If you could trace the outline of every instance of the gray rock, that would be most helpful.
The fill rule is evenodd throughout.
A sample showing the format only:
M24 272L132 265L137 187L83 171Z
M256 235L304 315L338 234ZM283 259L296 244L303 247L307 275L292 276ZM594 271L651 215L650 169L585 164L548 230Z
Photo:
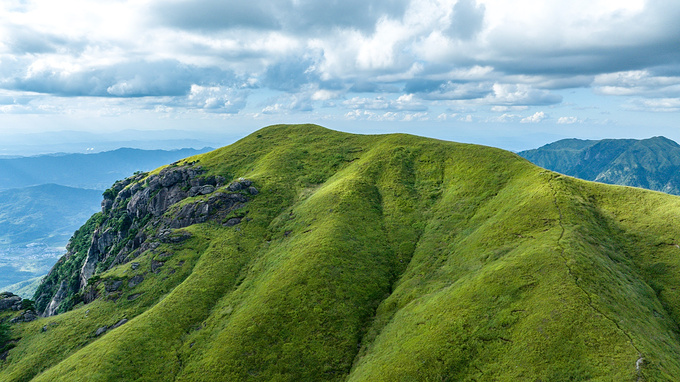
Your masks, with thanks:
M123 285L123 281L121 280L117 280L110 283L108 283L105 285L105 289L107 292L111 292L118 291L121 287Z
M152 260L151 263L151 271L156 274L160 272L160 268L164 265L164 262L159 261L155 260Z
M128 320L126 319L122 319L119 321L110 328L110 329L114 329L119 327L128 322Z
M26 310L20 315L10 320L11 323L16 324L14 323L25 322L30 322L35 320L40 317L32 310Z
M184 241L192 237L191 233L182 230L178 231L166 230L162 230L158 235L159 240L164 243L171 244L176 244Z
M188 196L190 197L194 197L200 194L201 186L192 186L188 192Z
M227 189L230 191L235 192L241 190L243 187L241 183L239 182L233 182L227 186Z
M201 187L200 187L199 191L201 195L206 195L214 192L215 188L213 185L205 185Z
M128 281L128 286L129 288L133 288L140 284L140 283L144 281L144 276L140 274L133 277Z
M21 306L21 301L22 301L21 297L15 295L9 292L3 292L0 296L0 311L5 310L19 310Z
M224 223L224 226L230 227L238 224L241 222L242 218L238 217L233 217L235 218L231 218Z
M105 333L108 329L108 327L104 326L106 327L101 327L97 329L95 333L95 337L97 337Z
M156 190L160 188L161 188L161 181L159 175L153 175L149 177L148 177L146 181L147 185L147 188L151 190Z
M140 264L141 263L136 262L132 262L134 263L131 263L131 269L134 270L138 269Z
M255 187L251 186L249 187L248 188L248 192L252 195L257 195L259 192Z
M68 293L68 289L67 280L61 280L60 286L58 290L55 294L50 301L43 314L45 316L53 316L56 312L60 303L65 299Z
M101 208L103 213L107 213L107 212L113 205L113 200L107 199L103 199L101 203Z

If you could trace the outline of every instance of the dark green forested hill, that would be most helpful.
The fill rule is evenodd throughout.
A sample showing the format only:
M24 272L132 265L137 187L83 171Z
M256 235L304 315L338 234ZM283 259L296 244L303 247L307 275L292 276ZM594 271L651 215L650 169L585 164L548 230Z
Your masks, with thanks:
M71 239L68 254L59 261L36 293L36 308L49 317L10 326L12 338L19 338L0 365L0 381L589 381L674 381L680 373L680 199L646 190L587 182L544 170L512 153L492 148L427 139L403 134L365 136L340 133L312 125L270 126L226 147L115 184L104 195L104 211L93 216Z
M585 140L571 139L560 140L537 149L520 152L519 155L542 167L558 172L583 179L611 184L624 185L645 188L680 195L680 145L664 137L654 137L645 140L625 139Z

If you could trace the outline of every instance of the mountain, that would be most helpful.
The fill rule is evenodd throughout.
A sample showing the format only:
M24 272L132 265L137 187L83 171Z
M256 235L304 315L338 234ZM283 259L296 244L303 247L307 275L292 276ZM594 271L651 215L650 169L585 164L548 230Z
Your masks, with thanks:
M20 188L24 187L51 183L78 188L84 188L104 190L116 180L122 179L136 171L152 169L171 162L193 155L206 152L211 149L205 148L201 150L192 149L170 150L145 150L125 148L94 154L56 154L27 157L0 159L0 189Z
M75 231L79 227L94 213L101 209L100 204L102 192L97 190L73 188L54 184L47 184L23 188L0 191L0 243L18 246L27 245L35 242L55 246L64 245Z
M3 291L7 291L26 299L30 299L34 295L42 280L43 276L39 276L31 279L25 280L15 284L9 285L0 289Z
M673 381L680 375L680 223L680 199L666 194L584 181L539 168L513 153L494 148L454 143L401 134L361 136L331 131L315 125L269 126L231 145L117 182L104 193L104 208L75 233L62 257L36 291L36 309L48 317L36 319L30 312L5 311L0 316L16 320L10 327L12 346L0 367L1 381L269 381L411 381L536 381L603 380L626 381ZM7 296L7 306L19 307L15 296Z
M587 140L569 139L561 140L536 149L520 152L519 155L542 167L567 175L598 182L638 187L680 195L680 145L664 137L654 137L645 140L623 139Z
M71 188L52 184L0 191L0 289L14 291L5 287L25 280L45 275L63 253L63 248L75 230L94 213L100 210L101 191Z

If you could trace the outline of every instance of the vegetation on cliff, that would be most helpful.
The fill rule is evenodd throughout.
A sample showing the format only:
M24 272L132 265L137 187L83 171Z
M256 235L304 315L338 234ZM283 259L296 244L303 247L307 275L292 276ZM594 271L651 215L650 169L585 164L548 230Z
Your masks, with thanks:
M79 294L83 298L62 306L63 313L14 326L20 339L0 367L1 381L114 381L315 380L386 381L404 380L501 381L534 380L671 380L680 373L680 223L680 199L662 193L586 182L541 169L514 154L492 148L446 142L400 134L364 136L336 132L312 125L267 127L230 146L176 163L174 168L201 168L200 178L215 177L212 193L188 195L192 187L180 186L186 197L166 206L152 200L175 185L146 192L154 176L167 175L172 166L136 177L107 197L103 211L71 239L70 255L54 268L50 286L79 282L78 291L65 293L65 300ZM203 221L181 220L207 205L215 193L242 195L247 201L218 208ZM99 252L93 273L82 286L84 263L109 228L113 240ZM128 188L126 215L131 221L117 225L115 200ZM141 194L130 208L135 193L148 192L145 205ZM132 237L124 232L137 224L140 230ZM256 192L245 191L244 179L256 187ZM146 239L131 245L142 231Z

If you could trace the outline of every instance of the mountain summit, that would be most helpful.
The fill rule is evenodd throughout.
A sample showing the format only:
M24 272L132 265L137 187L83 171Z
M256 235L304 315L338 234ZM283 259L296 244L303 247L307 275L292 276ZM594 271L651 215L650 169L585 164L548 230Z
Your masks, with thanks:
M542 167L567 175L598 182L638 187L680 195L680 145L673 141L664 137L655 137L643 140L621 139L589 140L567 139L558 141L533 150L523 151L519 155Z
M680 223L680 199L659 193L582 181L539 168L513 153L493 148L454 143L400 134L363 136L337 132L313 125L269 126L229 146L126 179L107 191L100 211L72 237L67 253L48 275L36 295L36 308L46 317L10 326L14 343L0 367L0 380L7 381L268 381L360 381L439 380L462 381L673 380L680 372Z

